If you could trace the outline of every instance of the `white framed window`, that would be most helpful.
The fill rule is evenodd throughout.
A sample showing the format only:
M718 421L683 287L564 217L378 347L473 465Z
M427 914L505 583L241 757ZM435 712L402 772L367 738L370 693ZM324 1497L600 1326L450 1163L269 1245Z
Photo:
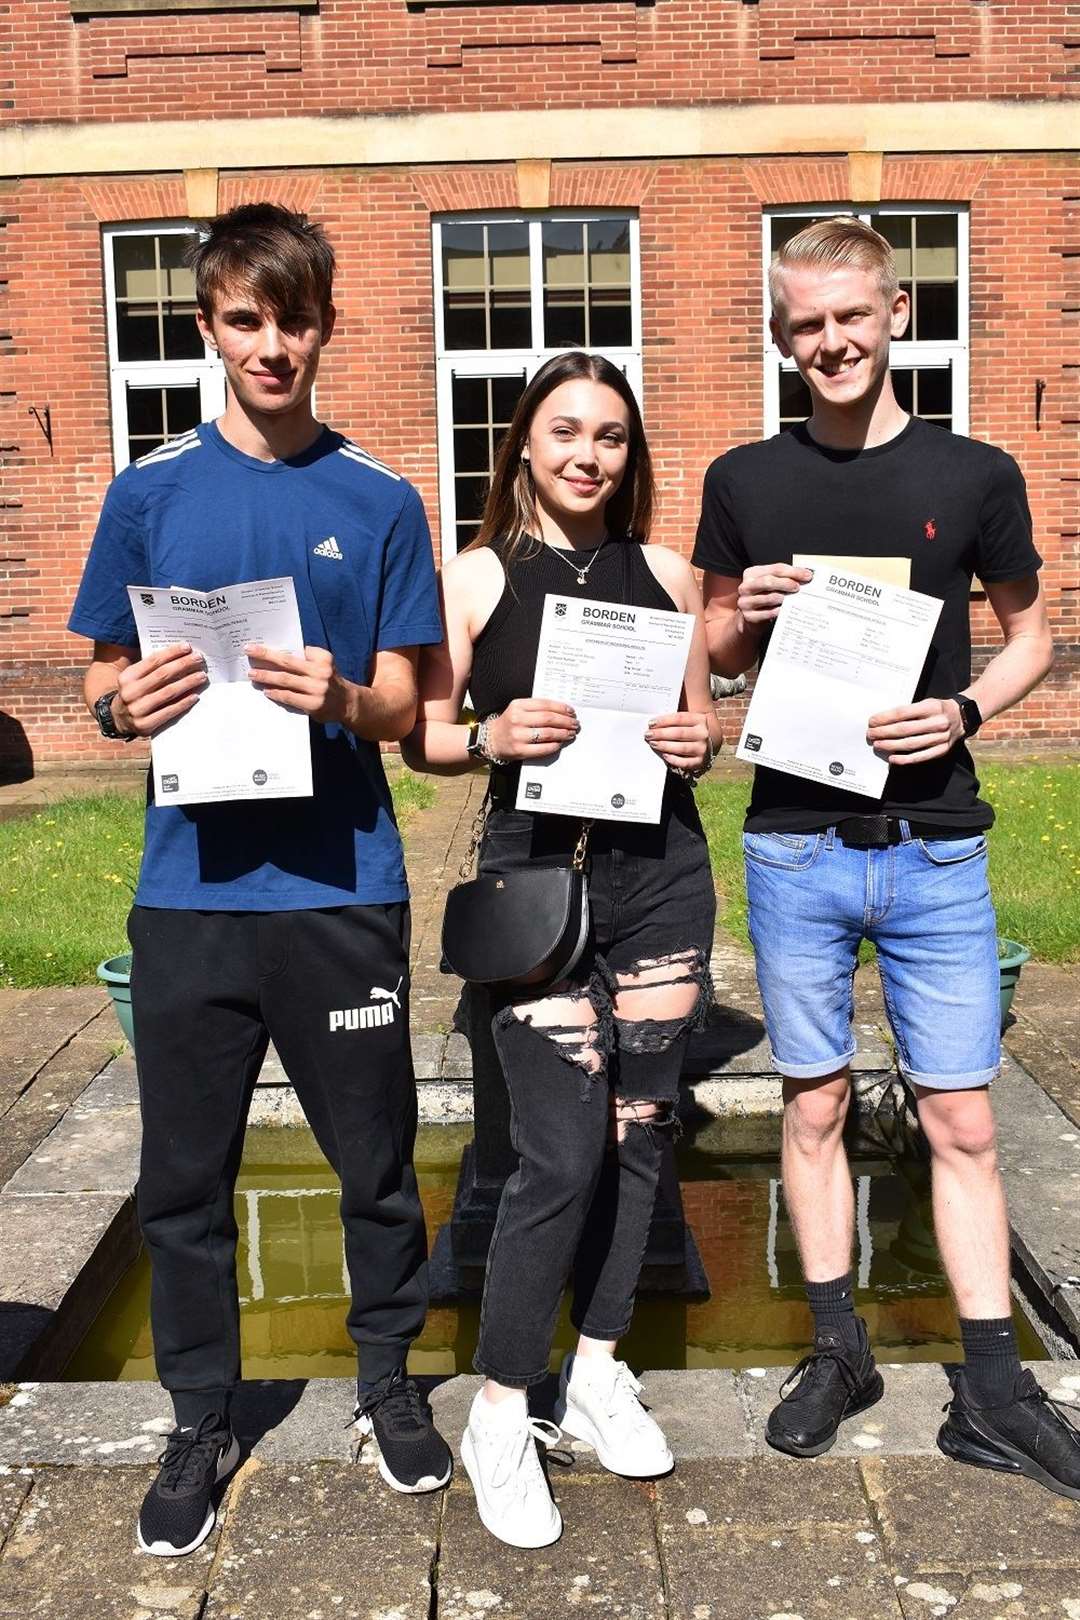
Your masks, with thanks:
M638 218L625 211L599 209L442 216L432 221L441 528L445 556L461 549L476 534L499 443L526 383L549 356L573 347L600 353L622 369L641 403L641 316Z
M792 361L780 355L769 329L770 305L767 277L771 260L788 239L812 221L852 213L888 239L896 255L900 285L911 297L912 317L905 338L891 342L890 365L896 398L904 409L960 434L969 432L969 216L967 208L955 205L889 203L870 208L793 206L768 210L763 217L764 431L767 437L807 417L811 408L809 391Z
M184 259L198 230L191 223L159 223L106 227L102 236L108 337L114 465L117 473L136 459L206 420L221 414L225 403L225 374L220 359L203 342L196 325L194 276Z

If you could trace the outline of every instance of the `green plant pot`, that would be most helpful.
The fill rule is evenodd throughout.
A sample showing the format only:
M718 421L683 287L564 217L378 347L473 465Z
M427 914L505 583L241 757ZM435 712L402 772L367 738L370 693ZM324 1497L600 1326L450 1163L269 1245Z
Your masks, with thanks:
M125 953L103 961L97 968L97 976L106 986L112 999L113 1008L128 1043L134 1045L130 985L130 978L132 958L131 953Z
M1005 1028L1015 989L1022 967L1030 958L1031 953L1029 949L1017 942L1001 937L998 941L1000 992L1000 1010L1002 1031Z

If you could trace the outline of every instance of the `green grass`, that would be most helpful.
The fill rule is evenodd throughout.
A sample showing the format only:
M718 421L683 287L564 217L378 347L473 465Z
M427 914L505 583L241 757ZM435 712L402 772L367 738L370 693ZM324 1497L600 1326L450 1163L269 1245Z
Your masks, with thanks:
M981 774L982 793L996 809L997 822L990 836L990 873L1000 934L1025 944L1042 961L1069 962L1080 960L1080 771L1073 767L1011 766L988 764ZM704 782L698 789L698 800L707 836L720 904L720 924L739 942L746 945L746 917L740 836L744 809L749 797L749 780Z
M128 949L125 924L137 875L142 842L143 802L142 793L109 793L65 799L30 817L0 824L0 987L28 987L75 985L94 982L98 962ZM388 774L399 825L435 802L433 785L401 768L391 767Z

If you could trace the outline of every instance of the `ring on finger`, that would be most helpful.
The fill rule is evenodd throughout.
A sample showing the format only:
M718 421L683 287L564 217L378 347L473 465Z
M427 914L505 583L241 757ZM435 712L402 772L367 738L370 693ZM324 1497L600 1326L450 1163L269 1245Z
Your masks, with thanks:
M538 744L541 739L541 733L539 728L534 728L532 733L531 740L532 744Z

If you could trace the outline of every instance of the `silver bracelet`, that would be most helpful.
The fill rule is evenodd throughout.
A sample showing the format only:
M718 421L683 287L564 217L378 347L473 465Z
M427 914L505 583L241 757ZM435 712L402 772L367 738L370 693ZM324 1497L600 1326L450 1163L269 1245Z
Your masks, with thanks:
M480 719L477 736L477 752L493 766L502 766L508 764L507 760L491 752L489 745L489 735L492 722L499 717L497 712Z
M716 752L710 735L707 739L707 753L704 761L698 768L671 767L673 773L681 779L687 782L692 786L696 786L699 781L712 767L715 760Z

